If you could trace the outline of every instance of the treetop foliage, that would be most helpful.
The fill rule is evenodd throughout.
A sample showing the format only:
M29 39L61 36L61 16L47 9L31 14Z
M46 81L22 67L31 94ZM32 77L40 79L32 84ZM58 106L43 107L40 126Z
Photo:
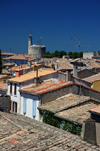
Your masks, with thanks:
M53 58L54 57L61 58L65 55L67 55L66 51L62 50L60 51L56 50L54 53L50 53L48 50L43 56L45 58ZM83 52L78 52L80 53L76 52L70 52L72 51L68 52L68 55L69 57L74 59L79 58L81 57L82 59L83 55Z

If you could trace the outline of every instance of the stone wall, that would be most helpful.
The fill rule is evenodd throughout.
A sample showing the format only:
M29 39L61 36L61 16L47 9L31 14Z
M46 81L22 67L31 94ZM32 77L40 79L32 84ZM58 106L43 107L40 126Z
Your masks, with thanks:
M83 79L84 78L90 77L91 76L97 74L97 73L87 69L83 70L82 69L79 73L78 71L78 77Z
M91 100L92 98L98 100L99 103L100 101L100 92L87 87L83 86L80 87L80 85L75 83L76 84L70 84L64 87L60 88L56 90L52 90L52 91L41 95L41 104L43 104L49 102L50 102L57 99L58 98L67 94L72 93L78 95L90 96Z
M93 98L99 101L97 102L100 102L100 92L84 86L81 86L81 95L88 96L90 96L90 98ZM75 83L72 88L72 93L79 95L80 93L80 85Z
M10 96L0 96L0 111L7 112L9 113L10 111Z
M83 85L91 88L91 83L90 83L86 81L81 79L80 81L80 78L76 77L72 77L72 81L73 81L78 84L82 83L81 84Z
M59 89L58 89L54 91L55 90L52 91L41 95L41 104L43 104L49 102L50 102L57 99L58 98L67 94L72 93L72 85L69 85L69 86Z

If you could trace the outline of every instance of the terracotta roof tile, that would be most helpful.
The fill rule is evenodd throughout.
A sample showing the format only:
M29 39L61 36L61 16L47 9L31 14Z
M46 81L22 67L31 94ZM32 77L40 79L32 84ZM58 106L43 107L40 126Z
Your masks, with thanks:
M53 126L40 122L22 115L20 115L20 116L16 114L0 112L0 150L21 150L21 151L25 150L29 151L30 150L35 150L33 151L39 150L37 151L44 150L48 151L53 150L57 151L77 150L100 150L100 147L96 146L93 145L81 140L80 137L63 130L57 128ZM11 117L8 116L13 116Z
M27 60L26 56L25 58L24 55L20 54L12 56L4 59L8 59L17 60Z
M0 89L6 91L7 89L7 83L0 82Z
M100 73L95 75L94 75L87 78L82 79L84 80L91 83L95 81L100 80Z
M36 71L32 72L31 72L23 75L19 77L14 77L16 78L9 79L9 81L18 82L19 82L19 83L27 80L34 79L36 76ZM38 71L38 77L51 74L57 72L57 70L49 69L41 69L39 70Z
M33 86L22 89L19 90L22 91L30 93L33 93L34 95L34 93L39 95L52 91L59 89L69 84L72 84L72 82L64 81L58 80L60 81L55 81L49 80L51 81L44 82L37 86Z
M71 107L84 102L90 99L88 98L90 97L76 95L74 94L71 94L67 95L63 98L55 100L51 102L49 102L39 106L38 108L41 109L45 109L50 111L54 113L56 113L66 109L66 110Z
M88 110L91 112L97 113L100 114L100 105L99 105L96 107Z
M83 123L86 119L90 118L90 113L87 111L91 108L97 107L97 105L93 103L86 103L88 104L81 105L70 109L59 112L54 115L60 118L68 120L76 123L83 124Z

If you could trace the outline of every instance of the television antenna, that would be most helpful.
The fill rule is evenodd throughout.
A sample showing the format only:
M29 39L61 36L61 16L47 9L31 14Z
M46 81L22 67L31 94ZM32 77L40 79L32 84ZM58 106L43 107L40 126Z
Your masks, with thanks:
M42 41L41 43L42 39L42 38L41 36L39 41L37 41L37 44L41 45ZM48 42L44 42L42 43L46 43Z
M72 38L70 39L75 39L79 41L79 45L69 45L67 46L75 47L79 47L79 54L80 52L81 47L89 47L91 45L80 45L80 41L83 39L86 39L88 37L84 37L82 38ZM81 54L80 57L80 90L79 95L81 95Z

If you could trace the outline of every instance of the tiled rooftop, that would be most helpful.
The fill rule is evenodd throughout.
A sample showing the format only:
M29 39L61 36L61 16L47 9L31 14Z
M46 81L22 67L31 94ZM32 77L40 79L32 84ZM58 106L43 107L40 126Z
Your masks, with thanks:
M42 109L48 110L54 113L54 116L56 116L62 119L69 120L69 121L81 124L83 123L83 121L90 117L90 113L86 111L88 111L91 108L97 107L97 105L89 101L90 99L90 97L85 96L81 96L73 94L70 94L68 95L63 98L47 103L44 104L39 106L38 108L44 110Z
M0 79L5 78L9 75L4 75L0 74Z
M87 111L91 108L97 107L97 105L93 103L89 103L87 104L81 105L77 107L76 107L63 111L60 112L55 114L55 116L61 118L61 119L65 119L72 122L80 124L84 124L83 123L86 119L90 118L90 113Z
M95 81L100 80L100 73L95 75L94 75L87 78L82 79L84 80L91 83Z
M16 64L13 62L7 62L9 63L5 63L4 66L14 66Z
M14 55L16 54L12 53L1 52L1 55Z
M7 83L0 82L0 89L5 90L3 91L7 90Z
M37 86L33 86L22 89L19 91L29 92L27 93L32 93L35 94L33 93L40 95L48 92L53 91L60 88L65 86L69 84L72 84L72 82L64 81L61 80L57 81L50 80L45 82L44 82Z
M95 151L99 151L100 149L99 147L93 145L81 140L80 137L60 129L54 127L37 121L24 116L6 113L0 112L0 151L19 151L17 150L24 151L62 151L83 150L87 151L90 150Z
M38 107L40 109L45 109L50 111L54 113L56 113L69 108L73 106L77 106L76 105L84 102L90 99L90 97L76 95L71 93L71 94L66 95L64 98L62 98L55 100L54 101L43 104Z
M14 81L15 83L15 81L20 83L21 82L26 81L32 79L36 77L36 71L32 72L31 72L23 75L19 77L14 77L16 78L9 79L9 81ZM38 71L38 77L51 74L57 72L57 70L49 69L41 69L39 70Z
M2 74L5 74L10 75L10 74L7 69L3 69L2 72Z
M96 107L88 110L91 112L96 113L94 114L99 114L100 116L100 105L99 105Z
M70 64L68 60L61 60L58 62L53 62L53 64L58 65L58 69L72 69L73 71L73 66ZM47 65L51 67L52 63L50 63Z
M30 67L26 64L22 64L22 65L13 66L13 67L7 70L12 71L14 71L19 70L23 68L26 68L27 66Z
M21 67L15 69L15 71L19 71L25 69L29 69L31 67L28 65ZM35 64L33 65L30 66L33 67L36 65L37 67L41 65L42 64Z
M12 56L4 59L8 59L17 60L27 60L26 57L25 58L23 54L19 54L17 55Z

